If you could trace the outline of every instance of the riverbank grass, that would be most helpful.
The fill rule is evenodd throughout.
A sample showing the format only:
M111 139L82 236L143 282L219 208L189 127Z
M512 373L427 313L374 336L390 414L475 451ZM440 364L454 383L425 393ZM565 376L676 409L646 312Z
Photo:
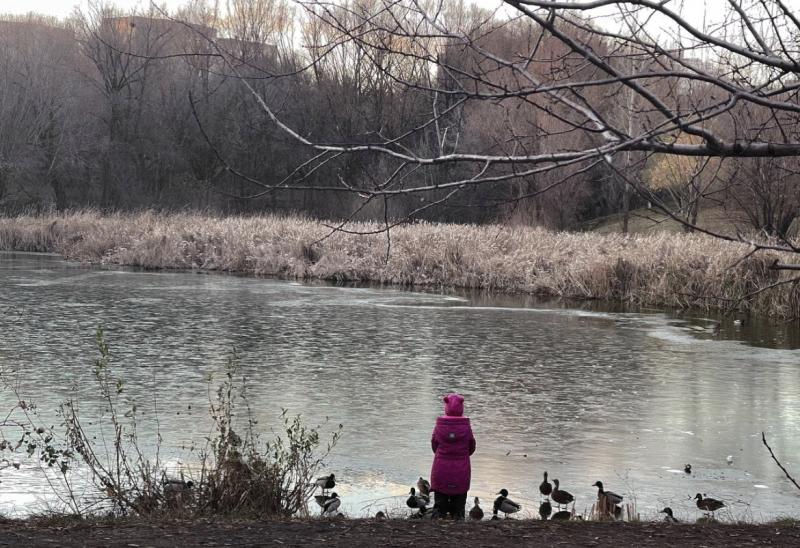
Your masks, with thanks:
M711 309L732 309L785 319L800 317L800 287L790 283L765 291L761 290L791 276L768 268L779 255L765 252L751 255L749 245L722 241L702 235L664 233L640 235L553 232L538 228L498 225L470 225L421 223L394 227L387 236L380 223L350 223L345 228L350 232L332 231L329 223L298 216L249 216L223 217L191 213L163 214L152 212L102 214L94 210L50 215L0 218L0 251L51 251L77 261L158 269L200 269L286 278L375 283L517 292L567 299L598 299L631 305ZM781 262L793 262L792 256L784 256Z

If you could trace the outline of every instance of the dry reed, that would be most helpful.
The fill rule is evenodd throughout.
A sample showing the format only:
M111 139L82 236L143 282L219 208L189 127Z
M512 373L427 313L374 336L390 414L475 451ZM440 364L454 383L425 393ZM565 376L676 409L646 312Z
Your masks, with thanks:
M163 214L152 212L102 214L92 210L49 215L0 218L0 250L57 252L68 258L85 262L134 266L152 269L203 269L289 278L388 283L405 285L472 288L574 299L601 299L636 305L715 309L734 305L741 310L783 318L800 317L800 288L794 283L751 295L787 275L768 269L776 255L767 252L744 258L750 249L747 245L725 242L701 235L667 234L634 235L554 232L538 228L493 225L487 226L421 223L396 227L391 232L391 251L386 261L386 234L359 235L337 232L325 238L331 231L322 222L297 216L222 217L195 213ZM353 231L381 230L381 224L355 223L346 228ZM780 257L783 262L791 262L792 257Z

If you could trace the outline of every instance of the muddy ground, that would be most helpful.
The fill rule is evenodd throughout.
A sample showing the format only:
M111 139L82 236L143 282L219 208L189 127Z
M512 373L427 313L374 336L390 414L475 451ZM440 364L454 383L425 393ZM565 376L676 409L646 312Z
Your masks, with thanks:
M8 521L0 522L0 547L60 546L79 547L122 546L131 548L185 546L410 546L426 545L433 546L645 546L720 546L800 546L800 525L740 525L718 524L691 525L655 523L547 522L514 520L476 523L426 522L403 520L293 520L260 522L212 521L124 522L64 522Z

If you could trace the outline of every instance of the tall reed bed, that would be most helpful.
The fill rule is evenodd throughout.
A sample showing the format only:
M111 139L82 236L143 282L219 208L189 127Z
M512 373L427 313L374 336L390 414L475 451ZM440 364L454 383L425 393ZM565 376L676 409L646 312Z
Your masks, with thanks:
M395 227L390 234L391 247L387 257L387 234L379 233L362 235L331 231L323 222L297 216L273 216L223 217L193 213L163 214L152 212L102 214L93 210L52 215L0 218L0 250L57 252L73 260L151 268L204 269L291 278L390 283L406 285L473 288L575 299L601 299L639 305L678 307L722 308L731 307L786 319L800 316L800 288L794 283L752 295L787 275L768 269L776 254L763 253L748 257L748 245L725 242L701 235L666 234L627 236L619 234L567 233L520 226L439 224L422 223ZM381 231L381 223L352 223L346 229L359 232ZM780 258L791 263L792 256Z

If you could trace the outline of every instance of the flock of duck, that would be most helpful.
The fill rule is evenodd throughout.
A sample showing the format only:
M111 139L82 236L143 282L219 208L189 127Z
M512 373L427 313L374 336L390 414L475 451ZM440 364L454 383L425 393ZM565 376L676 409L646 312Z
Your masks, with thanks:
M583 519L574 513L574 496L566 490L561 489L559 479L548 480L548 472L544 471L539 490L542 497L538 512L542 520L556 520ZM603 482L598 480L592 486L598 488L597 500L595 504L596 514L605 518L618 519L622 518L622 504L624 497L612 491L605 490ZM406 505L410 508L418 511L411 518L435 517L435 512L428 512L431 501L431 485L426 479L419 477L415 487L411 487ZM335 485L335 474L317 478L315 485L322 489L322 493L314 497L321 508L323 516L337 516L341 501L336 492L327 494ZM509 492L504 488L498 492L493 504L492 520L499 519L499 513L506 517L521 511L522 506L509 498ZM695 497L697 508L707 513L704 519L714 519L714 512L726 506L723 502L697 493ZM473 505L468 514L470 520L479 521L484 520L484 512L480 505L480 499L475 496ZM659 512L665 514L664 522L679 523L669 506ZM375 517L379 519L386 519L386 514L380 510ZM691 465L686 465L685 471L691 474ZM573 503L572 511L566 508ZM557 511L553 513L553 502Z

